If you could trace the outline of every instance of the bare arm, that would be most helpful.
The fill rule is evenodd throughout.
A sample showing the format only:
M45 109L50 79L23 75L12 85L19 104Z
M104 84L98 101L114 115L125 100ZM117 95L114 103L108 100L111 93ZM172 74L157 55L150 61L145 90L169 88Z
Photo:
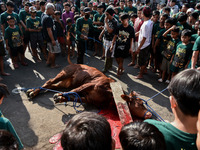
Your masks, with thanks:
M1 29L4 37L5 34L5 29L4 25L1 25Z
M177 26L174 25L166 31L164 32L163 37L167 37L167 34L171 31Z
M139 53L141 48L144 44L146 40L146 39L147 38L143 37L142 41L141 41L139 46L136 52L138 54Z
M192 58L191 69L195 69L195 66L198 58L199 52L200 51L193 51Z
M55 46L56 45L53 35L52 29L51 28L47 28L47 31L50 38L52 42L53 46Z

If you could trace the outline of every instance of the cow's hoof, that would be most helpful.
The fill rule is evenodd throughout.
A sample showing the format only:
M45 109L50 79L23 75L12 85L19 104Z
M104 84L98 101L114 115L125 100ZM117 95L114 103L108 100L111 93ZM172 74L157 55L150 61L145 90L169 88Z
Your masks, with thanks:
M53 98L55 103L59 103L63 102L63 97L62 93L58 93L54 94Z
M26 93L29 98L33 98L34 96L34 89L30 89L26 91Z

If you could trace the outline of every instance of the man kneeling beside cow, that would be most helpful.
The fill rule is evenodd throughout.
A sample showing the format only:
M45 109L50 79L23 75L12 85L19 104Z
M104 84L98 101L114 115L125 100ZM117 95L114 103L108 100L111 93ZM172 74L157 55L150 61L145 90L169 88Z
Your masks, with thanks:
M71 64L67 66L56 76L56 77L47 81L42 87L42 88L51 89L59 89L63 88L71 91L68 92L73 92L77 93L80 97L82 102L84 103L91 104L98 107L107 106L109 105L112 100L113 102L113 96L112 91L110 85L111 82L115 82L114 80L106 76L101 72L95 68L80 64ZM146 119L151 118L152 114L144 107L142 99L136 98L136 92L132 92L128 95L121 95L122 99L123 99L128 102L128 106L130 110L131 115L134 116ZM54 95L54 99L55 103L67 102L69 98L65 97L62 93L57 93ZM41 90L41 89L37 88L39 89L30 89L27 91L27 95L31 98L36 97L34 96L38 95ZM70 97L71 100L76 97Z

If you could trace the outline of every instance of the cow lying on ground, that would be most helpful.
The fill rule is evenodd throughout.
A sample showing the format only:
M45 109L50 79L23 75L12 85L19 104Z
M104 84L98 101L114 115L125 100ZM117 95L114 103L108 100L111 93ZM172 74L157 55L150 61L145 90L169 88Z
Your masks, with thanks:
M113 100L113 97L110 85L110 82L115 82L114 80L106 76L101 72L95 68L80 64L71 64L67 66L54 78L49 80L42 86L43 88L52 89L66 89L70 92L76 92L80 96L83 103L86 103L94 105L98 107L101 107L106 105L110 103L111 100ZM151 117L153 115L144 107L143 102L141 99L136 98L136 93L132 92L128 95L123 95L121 96L124 100L128 102L128 104L130 111L133 116L141 117L146 119ZM66 102L69 100L65 97L64 97L62 93L58 93L54 95L54 99L55 103L62 102ZM32 98L39 94L39 93L41 89L31 89L27 91L27 95ZM74 97L70 97L71 100Z

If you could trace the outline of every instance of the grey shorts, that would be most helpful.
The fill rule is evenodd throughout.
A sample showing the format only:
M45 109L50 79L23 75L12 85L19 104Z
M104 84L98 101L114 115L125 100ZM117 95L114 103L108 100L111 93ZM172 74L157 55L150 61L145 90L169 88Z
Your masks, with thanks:
M61 51L60 46L57 40L56 39L56 44L54 47L51 42L47 42L47 47L49 52L54 53L60 53Z
M170 66L170 61L169 61L164 57L163 57L161 66L161 70L164 71L166 71L169 75L170 72L170 68L169 70Z
M34 50L35 49L37 48L37 44L39 44L39 47L43 47L44 43L43 42L43 37L41 32L37 32L35 33L30 33L30 40L31 46Z
M145 48L140 50L139 54L138 63L140 67L143 66L145 66L147 63L150 57L150 45Z

